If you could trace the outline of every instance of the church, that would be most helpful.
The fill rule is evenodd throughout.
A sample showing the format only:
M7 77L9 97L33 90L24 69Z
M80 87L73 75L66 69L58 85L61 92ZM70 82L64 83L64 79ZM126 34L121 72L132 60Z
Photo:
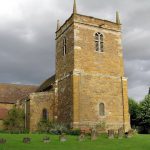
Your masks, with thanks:
M123 51L121 40L121 25L118 12L116 15L116 21L114 22L80 14L77 12L76 1L74 1L73 12L63 25L60 25L57 21L56 40L56 70L55 74L38 87L36 91L23 99L17 101L17 105L25 110L25 127L29 129L31 132L37 130L37 124L42 118L64 124L73 128L92 127L100 123L105 123L105 130L112 129L117 130L122 126L126 132L130 129L130 119L128 107L128 102L127 79L124 75Z

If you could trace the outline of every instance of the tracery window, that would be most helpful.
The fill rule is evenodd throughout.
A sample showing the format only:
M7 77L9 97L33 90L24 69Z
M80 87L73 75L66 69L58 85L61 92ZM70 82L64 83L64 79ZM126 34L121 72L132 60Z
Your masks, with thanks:
M103 35L102 34L98 32L98 33L95 34L95 43L96 51L99 52L103 52Z

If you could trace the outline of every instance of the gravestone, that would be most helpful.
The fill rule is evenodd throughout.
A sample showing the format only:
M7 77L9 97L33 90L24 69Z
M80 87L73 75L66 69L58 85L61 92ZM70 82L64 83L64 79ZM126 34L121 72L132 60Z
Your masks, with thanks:
M129 131L125 133L125 137L127 138L131 138L134 134L134 130L133 129L129 130Z
M122 139L124 135L124 131L122 127L118 129L118 139Z
M97 138L97 133L96 129L92 129L91 132L91 140L96 140Z
M114 130L108 130L108 138L110 139L114 139Z
M59 141L62 142L66 142L67 140L67 138L65 134L63 132L59 137Z
M51 141L49 137L44 137L43 140L44 143L50 143Z
M0 144L5 144L6 143L6 139L0 138Z
M78 141L84 141L85 139L85 134L83 133L81 133L78 138Z
M23 139L23 143L28 144L31 142L31 139L27 137L26 137L24 138Z

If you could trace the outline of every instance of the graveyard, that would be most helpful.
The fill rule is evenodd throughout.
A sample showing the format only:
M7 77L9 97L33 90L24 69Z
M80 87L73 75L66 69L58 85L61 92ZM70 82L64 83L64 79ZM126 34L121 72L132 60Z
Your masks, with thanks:
M150 148L150 135L143 135L137 134L129 138L124 138L126 137L120 138L122 139L116 137L112 139L107 137L109 136L105 134L99 135L96 139L92 140L91 140L90 136L85 136L84 140L80 140L79 141L78 136L74 136L66 135L66 139L61 140L60 142L60 136L58 135L44 134L5 134L1 133L0 135L0 139L4 138L1 142L5 142L3 144L1 143L0 146L0 150L149 150ZM64 138L64 134L62 137Z

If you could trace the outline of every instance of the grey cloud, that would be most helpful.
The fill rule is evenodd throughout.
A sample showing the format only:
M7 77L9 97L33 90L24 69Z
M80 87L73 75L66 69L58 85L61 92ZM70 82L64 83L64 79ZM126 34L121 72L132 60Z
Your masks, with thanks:
M18 17L3 16L0 11L0 82L17 82L23 84L38 84L44 80L55 72L55 38L56 22L58 18L62 24L71 14L72 12L73 1L63 0L32 0L28 1L24 0L20 1L16 0L13 2L19 4L18 11ZM150 23L149 17L150 11L150 4L148 0L143 1L139 0L126 0L122 1L118 0L108 0L110 1L102 0L83 0L81 1L77 0L77 8L79 13L96 17L104 19L115 20L115 11L119 9L120 13L123 31L123 44L125 63L125 69L126 75L129 79L129 96L137 99L138 100L142 99L147 92L148 91L150 71L150 60L149 62L150 54L150 46L149 42L150 36L150 29L149 31Z

